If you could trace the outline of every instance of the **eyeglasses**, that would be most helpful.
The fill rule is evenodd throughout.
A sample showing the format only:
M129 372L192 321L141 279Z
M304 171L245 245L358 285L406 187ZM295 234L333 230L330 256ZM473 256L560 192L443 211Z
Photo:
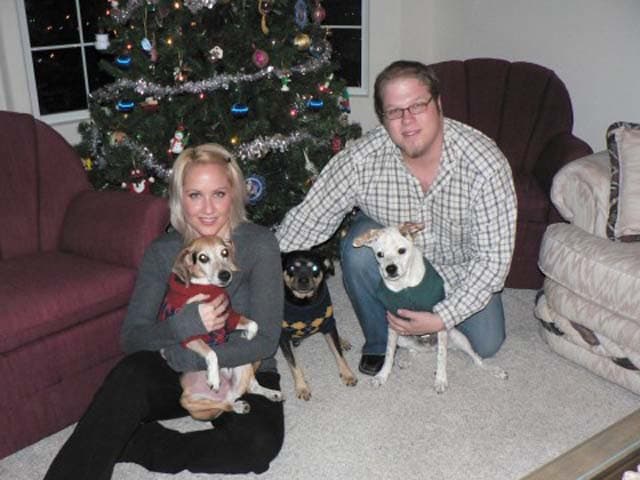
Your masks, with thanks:
M428 101L424 102L420 102L413 104L408 107L404 108L394 108L383 112L384 117L390 120L396 120L404 117L405 112L407 111L413 115L417 115L422 113L426 111L429 105L433 99L431 96Z

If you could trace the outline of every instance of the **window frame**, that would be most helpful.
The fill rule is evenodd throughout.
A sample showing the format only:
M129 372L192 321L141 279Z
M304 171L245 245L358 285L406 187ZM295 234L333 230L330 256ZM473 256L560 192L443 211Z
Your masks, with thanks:
M84 39L80 4L80 0L74 0L78 25L79 42L47 46L32 47L29 35L28 22L26 11L25 0L15 0L19 19L19 28L24 59L25 63L31 107L34 116L52 125L67 123L86 120L89 116L88 109L75 110L61 113L41 114L38 96L38 92L33 61L33 53L39 51L72 48L80 48L82 62L83 80L86 95L90 94L86 54L85 48L95 46L95 39ZM348 91L351 96L367 96L369 91L369 0L361 0L361 25L325 25L329 30L336 29L361 29L361 54L360 65L361 87L348 87Z

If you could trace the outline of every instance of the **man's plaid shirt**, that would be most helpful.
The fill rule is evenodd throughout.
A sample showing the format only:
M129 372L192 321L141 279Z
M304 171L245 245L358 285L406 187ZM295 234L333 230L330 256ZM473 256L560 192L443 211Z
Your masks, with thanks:
M375 128L331 159L301 204L289 211L276 233L283 251L309 248L328 239L336 231L345 215L357 206L368 216L384 226L398 225L406 221L425 223L425 229L416 236L416 243L445 281L446 298L434 307L448 330L486 306L492 293L502 290L511 262L515 238L517 203L511 170L507 160L492 140L473 128L451 119L444 119L444 150L438 173L428 192L423 192L417 178L413 176L404 164L401 153L382 126Z

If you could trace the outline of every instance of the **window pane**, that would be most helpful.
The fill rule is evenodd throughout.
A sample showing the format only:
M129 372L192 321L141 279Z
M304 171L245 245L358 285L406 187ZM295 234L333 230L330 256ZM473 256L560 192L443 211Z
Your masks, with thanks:
M362 14L361 3L362 0L322 0L321 4L326 9L326 17L322 24L327 25L362 25L361 18Z
M95 41L95 34L99 32L99 23L102 17L106 12L108 4L104 1L81 1L80 7L81 13L83 33L83 38L85 43L90 43Z
M361 29L332 29L330 39L333 49L333 59L337 61L339 65L338 76L346 80L349 87L361 87Z
M25 0L28 28L32 47L47 46L79 42L79 38L77 22L77 14L74 0Z
M40 114L44 115L84 109L87 108L80 48L69 48L56 50L45 50L33 52L34 70L38 95Z
M93 46L85 47L85 56L87 64L89 90L93 91L105 85L113 82L114 78L99 67L99 61L103 59L112 64L114 60L114 56L101 51L97 51Z

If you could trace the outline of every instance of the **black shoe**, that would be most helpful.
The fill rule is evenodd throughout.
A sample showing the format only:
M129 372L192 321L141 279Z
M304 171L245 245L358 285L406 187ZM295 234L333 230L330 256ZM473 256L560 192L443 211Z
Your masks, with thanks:
M363 354L359 366L359 371L364 374L369 375L376 375L381 369L384 363L385 359L385 354Z

